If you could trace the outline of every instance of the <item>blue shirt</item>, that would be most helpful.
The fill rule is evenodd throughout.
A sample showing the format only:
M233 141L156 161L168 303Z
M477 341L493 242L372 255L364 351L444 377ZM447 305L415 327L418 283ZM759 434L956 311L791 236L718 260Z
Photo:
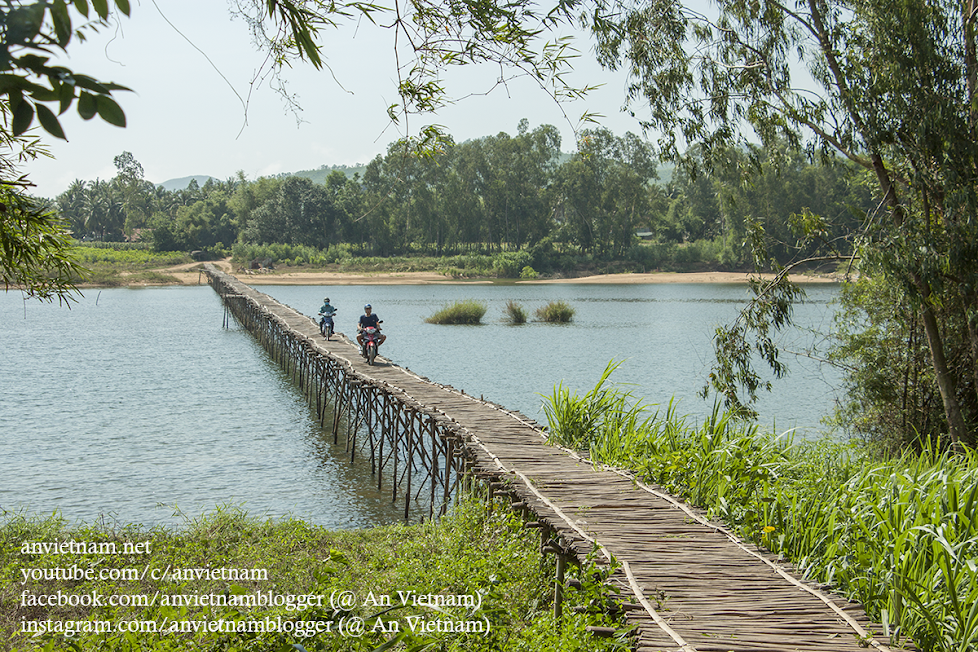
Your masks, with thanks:
M370 315L362 315L359 320L359 323L362 328L370 327L379 328L379 318L374 312Z

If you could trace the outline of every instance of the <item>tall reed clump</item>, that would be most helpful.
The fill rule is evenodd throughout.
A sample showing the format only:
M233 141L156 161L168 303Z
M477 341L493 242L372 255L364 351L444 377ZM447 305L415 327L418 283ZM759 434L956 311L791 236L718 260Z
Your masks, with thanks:
M506 320L511 324L517 325L526 323L527 319L527 313L524 307L520 304L511 300L507 302L505 312Z
M545 306L537 309L535 314L540 321L551 323L566 323L572 320L575 310L564 301L552 301Z
M461 324L470 325L479 324L487 309L486 304L473 300L465 300L446 306L425 320L427 323L438 324L457 325Z
M727 522L739 535L788 558L815 581L830 583L848 597L864 604L870 616L884 624L884 633L895 645L908 637L924 651L973 652L978 648L978 457L973 451L957 455L930 449L882 461L856 445L842 442L793 442L790 437L763 433L755 425L736 420L716 409L702 426L691 425L669 405L663 416L638 402L631 393L609 384L608 377L620 363L610 364L594 389L581 397L558 385L544 405L552 441L578 449L588 449L594 461L625 467Z

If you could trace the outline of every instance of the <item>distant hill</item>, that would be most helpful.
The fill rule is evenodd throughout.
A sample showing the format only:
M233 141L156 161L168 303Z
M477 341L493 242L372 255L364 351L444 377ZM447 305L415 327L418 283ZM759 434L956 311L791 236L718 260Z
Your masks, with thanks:
M288 173L282 173L274 176L281 178L285 178L293 176L307 178L311 180L316 184L323 184L331 172L338 171L352 179L357 173L362 177L367 166L358 164L354 166L338 165L328 166L324 165L315 170L306 170Z
M269 175L275 178L301 177L310 179L316 184L324 184L326 179L331 172L338 171L352 179L356 175L363 176L367 166L359 164L353 166L341 165L323 166L314 170L305 170ZM214 178L207 175L195 175L166 181L157 185L169 191L185 190L193 179L202 187L208 180ZM674 170L674 165L670 163L663 163L659 169L659 184L664 185L668 184ZM572 158L573 154L561 152L558 158L558 164L562 165Z
M196 180L198 185L202 187L208 180L214 178L207 175L195 175L176 179L172 179L156 185L170 191L185 190L192 180Z

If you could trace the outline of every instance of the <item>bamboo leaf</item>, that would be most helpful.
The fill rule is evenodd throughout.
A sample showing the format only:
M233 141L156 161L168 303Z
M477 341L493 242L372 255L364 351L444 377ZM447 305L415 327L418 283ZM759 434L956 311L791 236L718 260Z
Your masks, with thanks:
M108 17L109 12L109 8L107 0L92 0L92 6L95 10L98 16L104 20Z
M24 100L20 100L13 112L12 131L15 136L20 136L28 129L33 121L34 115L34 110L30 102Z
M50 7L52 22L54 26L58 41L58 45L62 47L66 46L70 40L72 25L67 6L64 0L55 0Z
M97 109L98 113L102 119L111 124L120 127L126 127L126 120L124 112L116 102L108 96L104 95L95 96Z
M78 114L85 120L91 120L97 113L97 106L95 98L92 94L85 92L80 92L78 100Z
M63 140L67 140L64 132L57 118L53 112L45 106L41 104L36 104L36 110L38 119L43 128L51 135Z

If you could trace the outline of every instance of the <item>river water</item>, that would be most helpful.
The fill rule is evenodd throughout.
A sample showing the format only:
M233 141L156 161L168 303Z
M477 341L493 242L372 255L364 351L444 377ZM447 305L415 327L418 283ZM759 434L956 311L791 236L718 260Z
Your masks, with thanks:
M211 287L89 290L71 309L22 299L17 292L0 293L0 387L0 449L3 460L0 484L0 510L44 515L58 510L70 521L108 520L123 523L175 523L223 505L240 506L255 515L293 515L334 528L361 527L398 520L398 510L372 488L368 469L350 466L341 450L334 450L302 395L248 333L235 324L222 329L223 307ZM652 404L666 404L672 396L691 421L701 421L713 405L695 395L709 371L714 326L732 318L747 296L743 285L503 285L455 284L419 286L264 286L259 289L307 314L316 313L325 293L339 309L336 329L352 335L364 302L371 301L389 338L380 353L430 379L482 396L544 422L541 403L557 382L582 394L593 386L610 360L623 361L612 378ZM838 378L808 360L789 361L793 373L760 401L761 426L779 431L796 427L810 434L832 409ZM505 325L502 311L509 300L520 302L530 312L552 300L567 301L577 311L570 325ZM446 304L465 298L486 302L488 310L482 326L441 326L426 324L424 319ZM800 323L825 329L830 325L835 286L809 287L809 301L796 310ZM801 330L786 338L787 347L804 350L809 340Z

